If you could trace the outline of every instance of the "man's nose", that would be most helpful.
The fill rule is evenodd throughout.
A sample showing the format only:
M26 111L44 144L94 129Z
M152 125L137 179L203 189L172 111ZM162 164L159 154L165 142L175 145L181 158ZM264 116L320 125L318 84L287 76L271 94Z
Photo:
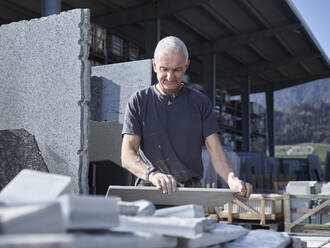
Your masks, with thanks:
M167 80L169 81L173 81L175 77L174 76L174 72L172 71L168 71L167 74Z

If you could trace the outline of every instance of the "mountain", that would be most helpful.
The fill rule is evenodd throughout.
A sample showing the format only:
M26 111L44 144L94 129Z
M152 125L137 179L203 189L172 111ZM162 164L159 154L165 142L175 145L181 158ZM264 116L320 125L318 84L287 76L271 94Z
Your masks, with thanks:
M330 144L330 103L323 102L307 103L303 103L288 110L284 111L275 111L274 118L274 129L276 135L275 140L276 145L283 145L303 143L325 143Z
M321 101L325 102L330 103L330 78L327 78L296 86L277 91L275 91L274 96L274 106L275 110L287 110L302 103L312 103ZM257 102L265 107L265 93L259 93L257 94L252 94L249 100Z

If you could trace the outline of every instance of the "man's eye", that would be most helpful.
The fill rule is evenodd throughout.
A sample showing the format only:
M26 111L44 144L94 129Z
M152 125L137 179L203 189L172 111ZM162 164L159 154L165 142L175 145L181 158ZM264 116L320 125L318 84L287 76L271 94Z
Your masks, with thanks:
M166 68L161 68L161 71L164 72L168 71L168 69Z

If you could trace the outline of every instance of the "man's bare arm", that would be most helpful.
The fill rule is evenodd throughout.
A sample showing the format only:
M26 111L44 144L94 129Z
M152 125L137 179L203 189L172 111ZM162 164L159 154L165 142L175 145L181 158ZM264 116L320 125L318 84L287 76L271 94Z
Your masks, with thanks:
M124 134L123 138L121 156L122 166L128 170L136 176L142 179L146 180L146 172L150 165L146 164L138 154L138 152L141 140L141 137L137 135ZM149 181L155 186L163 191L163 193L170 194L176 191L176 187L177 183L173 176L156 171L157 172L152 172L149 176Z
M242 182L239 178L235 176L232 163L223 149L221 144L217 133L213 133L206 138L205 143L211 158L211 161L214 168L218 175L220 175L226 182L229 185L230 189L237 190L242 193L236 197L242 200L246 201L249 197L252 192L252 185L248 183Z

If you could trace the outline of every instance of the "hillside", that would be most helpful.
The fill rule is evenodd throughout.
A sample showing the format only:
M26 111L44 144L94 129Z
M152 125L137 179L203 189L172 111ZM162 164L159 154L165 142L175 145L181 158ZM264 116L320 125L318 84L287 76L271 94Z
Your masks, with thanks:
M317 102L315 103L303 103L286 111L275 111L274 117L275 131L275 144L280 145L295 144L308 142L317 143L325 143L330 144L330 103L322 102Z
M330 103L330 78L328 78L292 87L274 92L274 106L275 110L286 110L298 105L302 103L312 103L320 101L326 102ZM259 103L265 107L265 97L263 92L259 94L255 94L251 95L251 101L255 101Z

